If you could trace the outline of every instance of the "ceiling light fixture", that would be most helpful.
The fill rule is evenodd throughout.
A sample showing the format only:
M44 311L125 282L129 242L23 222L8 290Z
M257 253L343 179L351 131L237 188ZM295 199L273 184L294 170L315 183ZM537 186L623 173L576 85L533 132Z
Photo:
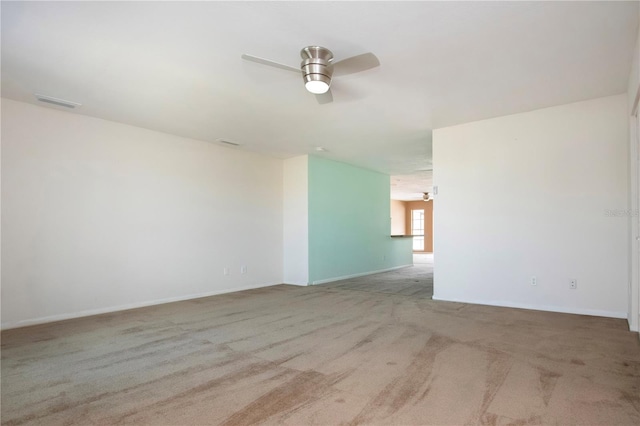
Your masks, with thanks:
M318 152L327 152L328 150L326 148L319 146L314 149Z
M305 83L305 87L310 93L315 94L322 94L326 93L329 89L330 83L330 79L323 75L317 74L310 74L304 76Z
M333 55L330 50L319 46L309 46L302 49L300 53L303 60L301 64L301 68L306 89L313 94L323 94L328 91L331 83L331 79L333 71Z
M35 96L37 100L43 102L52 104L68 108L75 108L81 106L82 104L75 102L57 98L36 93Z

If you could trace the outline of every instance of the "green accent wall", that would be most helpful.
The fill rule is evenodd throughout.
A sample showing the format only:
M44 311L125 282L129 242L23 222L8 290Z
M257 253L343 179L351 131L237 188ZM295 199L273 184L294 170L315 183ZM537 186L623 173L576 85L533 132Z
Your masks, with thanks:
M390 237L390 179L388 175L309 155L308 171L309 207L308 227L309 235L309 283L315 283L336 278L382 270L413 263L407 256L398 256L393 252L397 245Z

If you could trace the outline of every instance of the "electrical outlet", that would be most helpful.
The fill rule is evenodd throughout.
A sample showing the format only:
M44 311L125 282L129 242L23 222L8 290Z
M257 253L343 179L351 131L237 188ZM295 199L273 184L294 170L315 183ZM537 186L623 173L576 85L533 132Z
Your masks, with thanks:
M571 279L570 282L570 289L577 289L577 279Z
M240 270L241 274L243 274L247 273L247 266L243 265L244 266L241 266Z
M533 286L537 286L537 278L536 276L532 276L530 280L530 284Z
M229 269L228 267L224 267L223 270L223 275L229 275Z

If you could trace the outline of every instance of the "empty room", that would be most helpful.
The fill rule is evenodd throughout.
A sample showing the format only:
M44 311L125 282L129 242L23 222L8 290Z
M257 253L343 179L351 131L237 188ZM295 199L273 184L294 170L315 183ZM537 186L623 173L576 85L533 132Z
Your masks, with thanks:
M426 425L499 424L640 425L640 119L640 10L638 1L550 2L21 2L1 1L1 425L249 425Z

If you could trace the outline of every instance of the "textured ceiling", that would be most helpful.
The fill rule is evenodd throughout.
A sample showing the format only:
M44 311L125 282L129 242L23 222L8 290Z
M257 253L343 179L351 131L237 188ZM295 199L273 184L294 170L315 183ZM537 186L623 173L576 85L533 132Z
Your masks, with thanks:
M391 198L397 200L411 201L412 200L422 200L425 192L433 193L433 171L419 171L408 175L395 175L391 177Z
M329 150L319 155L394 175L414 175L412 186L422 176L426 192L431 184L420 170L431 169L431 129L445 126L625 92L639 16L635 2L75 2L2 2L2 96L35 104L34 92L83 103L75 112L206 141L222 138L242 144L241 148L283 158L310 153L319 145ZM377 69L333 79L334 103L321 105L304 88L301 78L292 73L240 60L243 52L297 66L301 47L313 44L331 48L337 60L370 51L376 54L382 65Z

